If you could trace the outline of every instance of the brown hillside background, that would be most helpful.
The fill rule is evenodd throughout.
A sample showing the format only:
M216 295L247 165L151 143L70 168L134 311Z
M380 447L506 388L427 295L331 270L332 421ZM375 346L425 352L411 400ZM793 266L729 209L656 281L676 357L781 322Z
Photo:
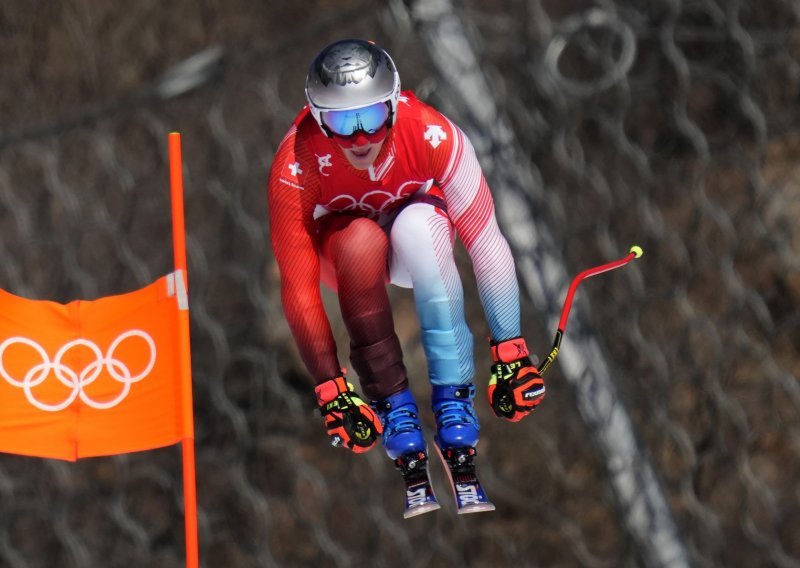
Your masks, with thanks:
M540 410L518 425L493 418L484 395L489 362L485 324L466 255L460 250L474 336L482 433L479 469L497 512L458 517L438 463L431 467L442 511L403 521L401 479L381 449L358 457L330 447L280 306L278 275L269 244L265 184L275 148L303 103L304 72L317 50L343 36L373 39L392 52L405 86L461 123L459 111L403 1L332 2L7 0L0 8L0 287L26 297L64 301L121 293L144 285L172 269L166 135L182 133L186 195L201 561L208 568L279 566L481 566L611 567L643 565L645 556L627 532L602 456L595 448L558 361L547 376L548 396ZM468 0L454 3L499 108L514 129L524 166L547 194L546 206L526 213L549 226L569 274L624 256L633 243L646 252L633 266L583 283L575 302L600 344L644 455L655 471L691 566L800 566L800 26L798 4L787 1L647 1ZM70 463L0 455L0 568L138 567L173 568L184 563L180 452L177 448ZM430 439L432 430L425 366L410 291L393 289L397 324ZM540 358L549 351L554 331L525 297L523 331ZM187 77L180 63L210 61L185 92L170 77ZM347 367L347 342L333 297L326 296ZM546 57L557 42L564 42L560 59Z

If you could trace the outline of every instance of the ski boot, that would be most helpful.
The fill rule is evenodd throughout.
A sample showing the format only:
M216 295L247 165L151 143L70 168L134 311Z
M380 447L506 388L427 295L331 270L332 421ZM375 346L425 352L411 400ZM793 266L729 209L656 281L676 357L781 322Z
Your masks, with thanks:
M432 490L427 468L428 459L425 442L418 416L418 408L410 391L406 389L372 405L376 411L384 427L382 440L385 450L403 476L406 489L404 518L408 518L441 508L440 507Z
M475 396L475 386L471 384L455 386L433 386L432 406L437 426L437 434L435 438L435 445L442 460L451 483L458 514L462 514L495 510L495 506L489 501L476 474L474 461L479 434L478 420L473 407L473 400Z

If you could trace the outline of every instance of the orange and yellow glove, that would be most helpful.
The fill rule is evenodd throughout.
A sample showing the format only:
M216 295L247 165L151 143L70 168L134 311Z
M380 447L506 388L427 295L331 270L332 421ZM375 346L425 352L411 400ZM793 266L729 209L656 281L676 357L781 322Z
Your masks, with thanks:
M488 396L491 407L496 416L515 422L519 421L535 409L542 401L545 395L545 387L543 379L529 357L529 351L523 338L519 337L499 342L490 341L492 357L494 362L491 368L491 377L488 388Z
M376 413L354 390L352 384L347 382L342 375L326 381L318 385L315 389L320 412L323 417L332 445L339 447L345 447L356 453L362 453L371 449L383 431L383 427Z

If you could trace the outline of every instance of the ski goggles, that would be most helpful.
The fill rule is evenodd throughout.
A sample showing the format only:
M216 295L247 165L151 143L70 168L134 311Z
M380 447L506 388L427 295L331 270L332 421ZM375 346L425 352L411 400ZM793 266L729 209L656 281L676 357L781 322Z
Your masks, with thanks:
M344 110L325 111L321 112L321 121L334 135L344 138L350 138L360 131L368 135L376 134L387 123L389 116L389 105L383 101L368 106L354 109Z

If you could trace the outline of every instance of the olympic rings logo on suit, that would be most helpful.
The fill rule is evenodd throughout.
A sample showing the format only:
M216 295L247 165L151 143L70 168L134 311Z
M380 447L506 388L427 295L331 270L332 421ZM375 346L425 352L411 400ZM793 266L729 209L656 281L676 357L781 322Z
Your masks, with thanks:
M362 211L373 219L393 207L397 203L409 198L417 192L426 193L431 188L432 182L410 180L401 184L393 195L390 191L378 189L368 191L359 197L345 193L332 197L322 207L329 211Z
M13 386L23 389L27 400L38 409L50 412L57 412L66 408L78 398L89 407L102 410L113 408L123 401L131 391L131 385L147 377L154 367L156 359L156 346L151 336L143 331L134 329L120 334L111 344L104 355L101 350L94 342L81 338L70 341L60 348L52 361L43 347L35 341L21 336L8 338L0 344L0 376ZM22 379L12 377L5 368L4 359L6 350L13 344L27 345L36 351L43 361L30 368ZM135 376L125 363L114 357L117 349L122 342L135 336L144 340L149 350L149 361L143 370ZM122 385L121 391L112 400L98 401L93 399L83 390L98 378L103 369L115 380ZM66 387L72 391L63 401L51 404L37 399L33 389L45 381L51 373ZM80 346L88 348L96 358L78 373L62 362L68 351Z

